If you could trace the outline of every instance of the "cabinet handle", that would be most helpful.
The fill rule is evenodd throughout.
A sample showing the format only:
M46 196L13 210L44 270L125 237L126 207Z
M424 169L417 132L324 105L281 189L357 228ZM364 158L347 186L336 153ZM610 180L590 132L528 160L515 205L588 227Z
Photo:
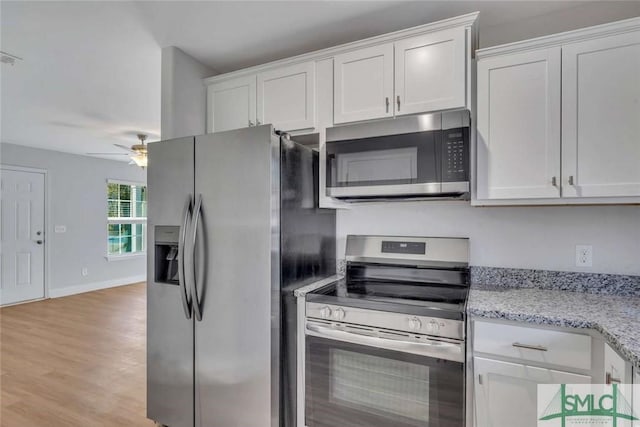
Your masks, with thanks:
M258 126L262 124L260 120L258 120L260 119L256 120L256 125Z
M250 119L248 122L249 127L253 127L254 125L254 124Z
M386 109L386 113L389 113L390 102L389 97L386 97L385 99Z
M397 105L398 111L400 111L401 103L400 97L401 96L397 95Z
M573 186L574 184L575 186L574 180L574 176L570 175L572 176L569 176L568 180L568 184Z
M482 374L478 374L478 382L480 386L481 384L482 386L483 382Z
M606 375L605 383L608 385L615 384L620 384L622 383L621 379L613 377L611 373L607 372Z
M512 344L513 347L525 349L540 351L541 351L545 352L549 350L546 347L540 346L523 344L516 342Z
M552 186L557 187L557 180L556 176L554 176L551 178L551 182Z

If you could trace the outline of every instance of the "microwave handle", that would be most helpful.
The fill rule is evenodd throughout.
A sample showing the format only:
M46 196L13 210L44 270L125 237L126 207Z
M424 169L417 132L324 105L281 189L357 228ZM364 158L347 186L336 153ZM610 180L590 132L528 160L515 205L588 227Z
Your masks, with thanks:
M410 341L399 339L378 337L352 331L337 330L332 328L307 322L306 325L306 334L317 337L390 350L399 352L416 354L429 357L464 363L464 343L453 343L435 340L427 340L419 342Z

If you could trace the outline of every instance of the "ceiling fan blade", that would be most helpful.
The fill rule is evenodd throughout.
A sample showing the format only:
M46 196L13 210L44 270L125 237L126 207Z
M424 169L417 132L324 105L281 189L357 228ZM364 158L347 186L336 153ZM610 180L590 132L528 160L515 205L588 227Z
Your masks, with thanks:
M113 145L123 149L129 152L134 152L131 148L124 145L118 144L113 144Z
M87 155L97 156L110 155L123 156L127 156L130 154L126 153L97 153L93 152L95 153L84 153Z

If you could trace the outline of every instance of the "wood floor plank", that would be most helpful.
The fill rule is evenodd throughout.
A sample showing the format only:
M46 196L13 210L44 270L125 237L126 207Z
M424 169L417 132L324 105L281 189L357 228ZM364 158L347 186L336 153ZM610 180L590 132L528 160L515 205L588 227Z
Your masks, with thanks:
M146 287L144 283L130 285L66 297L0 308L0 427L107 427L116 426L147 427L155 425L146 416Z

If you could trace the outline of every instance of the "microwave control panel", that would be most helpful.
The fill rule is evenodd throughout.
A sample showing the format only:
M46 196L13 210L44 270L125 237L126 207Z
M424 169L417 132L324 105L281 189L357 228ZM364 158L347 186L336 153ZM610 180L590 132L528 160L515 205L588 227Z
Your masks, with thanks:
M468 129L447 130L443 135L442 156L443 162L442 166L443 178L443 182L468 181L469 156Z

